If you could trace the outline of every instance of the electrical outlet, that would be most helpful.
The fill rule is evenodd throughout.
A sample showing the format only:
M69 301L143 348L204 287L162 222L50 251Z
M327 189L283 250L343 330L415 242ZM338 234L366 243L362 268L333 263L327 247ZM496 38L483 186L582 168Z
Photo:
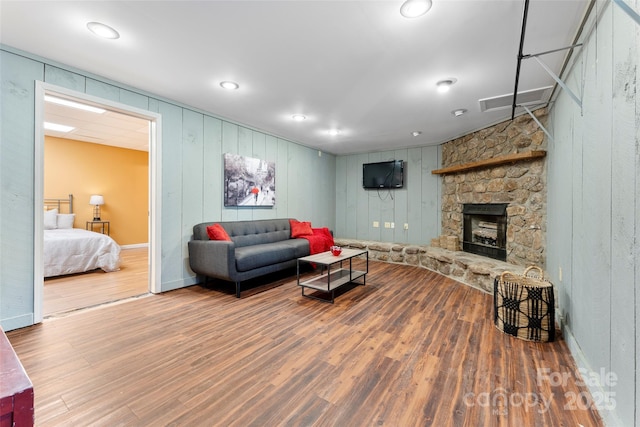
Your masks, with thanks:
M404 223L404 230L408 230L409 229L409 225L408 223Z
M393 222L391 222L391 227L392 229L395 228L395 223Z
M373 226L374 228L378 228L379 226L379 222L377 221L373 221Z
M389 228L391 227L390 222L385 222L384 225L385 228Z

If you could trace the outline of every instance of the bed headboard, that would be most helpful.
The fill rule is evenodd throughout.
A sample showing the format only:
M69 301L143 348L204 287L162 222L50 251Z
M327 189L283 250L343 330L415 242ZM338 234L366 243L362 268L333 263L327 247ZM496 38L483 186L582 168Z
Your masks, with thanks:
M44 210L57 209L59 213L73 213L73 194L69 194L67 199L45 198L44 201Z

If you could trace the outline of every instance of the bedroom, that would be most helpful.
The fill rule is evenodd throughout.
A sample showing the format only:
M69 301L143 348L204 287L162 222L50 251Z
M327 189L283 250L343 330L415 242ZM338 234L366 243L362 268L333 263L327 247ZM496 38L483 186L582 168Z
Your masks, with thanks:
M48 245L51 240L45 239L45 262L43 304L43 316L61 315L71 311L147 293L148 259L148 147L148 126L146 121L111 111L99 114L45 101L45 121L60 124L70 125L75 128L66 132L47 130L44 145L44 193L46 209L58 208L60 215L73 211L71 227L81 231L92 230L95 238L104 240L91 244L94 249L102 251L104 260L92 261L87 257L79 261L48 261ZM96 207L89 204L93 194L102 194L104 202L98 215L103 223L93 222ZM45 234L64 233L68 230L45 230ZM71 250L66 247L62 251L64 256ZM56 228L63 228L59 219ZM59 206L54 199L62 200Z

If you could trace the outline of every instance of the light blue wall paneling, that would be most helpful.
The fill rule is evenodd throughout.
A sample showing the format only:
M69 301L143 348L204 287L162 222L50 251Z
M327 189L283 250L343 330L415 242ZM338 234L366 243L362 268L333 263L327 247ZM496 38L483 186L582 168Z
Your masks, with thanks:
M392 191L394 205L393 218L391 222L392 227L390 230L393 236L391 241L409 243L409 231L403 229L403 224L408 223L408 193L411 189L411 194L420 194L417 188L413 191L408 178L403 186L403 188ZM396 150L394 154L395 160L404 160L404 169L405 177L411 166L408 161L408 150L405 149L401 150Z
M33 259L34 210L34 130L35 90L34 81L43 79L45 67L41 63L22 57L0 51L1 98L0 103L0 189L2 196L0 207L0 316L3 328L12 329L33 323L33 262L27 262Z
M346 179L345 183L346 191L346 196L343 205L336 205L338 215L342 215L342 210L344 210L344 216L345 220L344 229L335 230L338 237L356 238L357 222L365 219L357 217L358 192L362 191L361 182L362 166L358 156L353 155L346 158Z
M370 237L369 232L373 220L369 217L368 198L369 192L365 191L354 191L355 199L355 210L353 211L355 223L355 237L358 239L366 240ZM354 155L354 161L357 166L353 169L353 174L358 182L362 183L362 164L369 162L369 156L366 154ZM353 189L356 190L362 190L361 186L359 189Z
M229 153L235 153L240 154L238 142L238 125L227 122L223 122L222 129L222 155ZM223 206L222 217L220 218L224 221L234 221L239 219L238 214L238 208L227 208ZM224 162L222 156L219 161Z
M287 185L286 190L287 198L291 203L292 207L289 211L289 216L301 220L305 220L305 212L307 207L302 204L309 199L305 197L301 197L306 191L309 195L311 191L308 187L307 173L310 168L308 165L304 166L305 159L300 150L295 147L292 147L287 150L287 161L288 167L286 179ZM280 193L279 188L276 188L276 198ZM298 159L298 163L294 163L294 159Z
M326 154L318 156L317 151L258 131L224 121L211 122L208 126L208 120L218 120L205 116L205 140L203 162L203 213L199 222L208 221L255 220L273 218L285 218L292 217L310 221L315 226L334 227L335 215L334 191L335 187L335 156ZM246 156L276 162L276 201L274 207L223 207L223 157L224 153L237 153ZM215 212L206 216L205 212Z
M578 208L580 212L582 227L577 234L581 256L575 258L573 273L576 286L580 287L579 291L593 297L574 307L576 314L582 321L575 324L573 329L576 336L581 338L583 350L589 353L594 366L610 366L610 352L600 341L589 338L595 336L607 336L610 331L610 288L601 284L611 283L611 229L602 224L611 224L611 209L603 208L611 205L611 110L612 102L611 79L611 62L598 60L597 67L588 67L585 76L585 89L583 97L585 119L583 140L582 163L584 172L582 176L582 196ZM592 38L585 49L597 57L611 57L611 10L609 7L600 21L598 31L609 36ZM590 248L586 253L583 248Z
M120 102L120 89L116 86L89 78L85 79L86 83L86 93L103 99Z
M120 89L119 94L119 102L128 105L141 109L146 110L150 110L149 99L147 96L133 92L129 90L124 89Z
M333 197L326 198L314 196L316 217L316 224L313 225L329 227L332 231L335 227L336 197L335 198L336 178L336 157L322 152L316 160L314 157L314 161L317 165L317 171L315 175L318 176L317 184L318 190L318 194L332 194Z
M252 148L252 152L251 157L271 162L275 162L275 158L268 158L266 154L266 135L263 133L255 131L252 131L252 138L251 142ZM253 209L251 218L256 220L269 218L272 212L274 211L272 207L264 207L266 208Z
M640 281L640 256L640 238L637 233L640 233L640 166L636 164L634 177L635 185L635 190L633 185L629 185L630 190L634 192L635 196L634 219L634 229L636 230L635 243L633 250L634 268L634 284L635 327L632 327L635 333L635 345L634 354L636 361L639 360L640 350L640 338L638 337L640 329L640 316L637 311L640 310L640 292L638 292L638 284ZM631 60L629 64L635 64L635 85L634 90L635 94L636 136L635 134L636 148L635 158L638 159L640 156L639 148L640 144L640 125L640 95L640 66L637 52L640 52L640 25L631 24L635 27L632 32L621 32L620 37L627 37L631 45L630 51L630 55L636 52L635 61ZM636 408L640 408L640 369L637 368L637 361L636 366L634 382L635 386L635 401L633 406L625 407L625 412L631 412L632 408ZM635 409L635 425L640 425L640 411ZM634 1L634 10L640 10L640 0ZM615 36L615 41L619 38ZM632 136L629 140L633 140ZM626 28L626 25L621 27Z
M410 243L421 244L427 239L434 238L441 234L441 179L434 176L430 171L441 168L441 147L430 146L421 148L421 187L420 204L419 225L418 232L414 232L415 227L411 207L415 204L410 205L410 223ZM413 191L411 195L413 198Z
M439 176L431 174L431 170L440 168L439 148L433 146L417 148L343 156L338 157L336 164L336 237L388 242L409 243L420 245L428 245L432 239L440 234L440 209ZM362 164L393 160L405 160L405 180L403 189L387 190L366 190L362 188ZM395 228L385 228L385 223L394 223ZM378 228L373 227L373 221L380 223ZM408 223L408 230L404 230L404 223Z
M387 227L386 223L395 222L395 201L394 199L396 192L401 190L394 189L396 190L385 190L381 191L375 190L367 190L370 191L375 191L380 203L379 215L381 220L380 231L381 241L388 242L396 242L393 229ZM381 161L395 160L395 154L392 150L391 152L382 152L380 157ZM375 212L371 212L371 215L375 215Z
M346 237L346 231L348 226L347 221L347 213L348 209L346 208L347 200L347 180L348 182L347 171L348 170L347 161L348 157L341 156L336 158L336 167L335 180L336 184L335 193L335 201L336 209L335 224L336 230L333 231L336 233L343 233L342 235Z
M423 211L422 207L423 203L422 199L423 193L423 182L422 177L423 169L422 164L423 160L422 155L422 148L410 148L407 153L407 161L405 174L407 182L407 191L408 195L407 202L407 210L406 221L399 225L399 229L403 231L406 235L406 242L414 244L420 244L419 240L423 233L423 229L425 225L421 220ZM404 231L404 223L411 224L411 228ZM413 195L421 195L417 198Z
M312 173L314 166L310 161L308 150L300 146L289 147L287 155L288 159L287 184L287 197L290 202L289 216L300 220L309 221L312 215L313 207L313 201L315 189L315 179ZM276 198L280 192L279 188L276 188Z
M34 213L34 174L35 84L37 80L161 114L161 151L162 167L160 203L162 207L160 228L161 232L160 253L162 262L159 289L166 291L195 283L196 277L188 267L188 243L195 223L205 221L236 220L242 215L249 219L297 216L312 221L315 226L335 227L335 156L326 154L320 157L315 150L225 121L188 107L76 70L69 71L40 58L27 59L28 53L17 54L0 48L2 91L0 118L1 156L0 187L2 200L0 216L0 322L6 330L31 325L34 318L33 283ZM230 208L223 208L223 152L239 153L276 161L277 198L275 207L262 210ZM311 190L313 183L321 183Z
M293 213L289 213L287 208L290 204L290 200L288 196L288 191L289 183L288 179L289 175L289 161L288 146L287 142L281 139L277 139L277 155L276 186L276 199L275 208L277 213L277 217L282 218L292 217Z
M249 157L253 157L253 131L244 127L240 126L238 128L238 154Z
M181 184L182 200L181 204L183 208L181 214L182 227L181 231L182 243L182 260L183 270L180 277L187 277L192 273L189 267L189 256L187 246L192 236L193 225L202 222L203 215L204 199L203 189L205 180L203 155L204 145L204 118L203 114L183 109L182 144L182 177Z
M204 140L202 157L203 159L203 204L202 220L204 221L208 218L221 218L223 206L223 186L219 184L223 182L222 125L223 121L206 115L204 118Z
M238 154L248 157L254 157L253 146L253 133L250 129L240 126L238 129ZM249 220L253 219L254 209L264 209L262 208L245 208L242 207L238 208L233 208L237 210L237 220Z
M581 164L581 160L573 155L574 151L574 122L581 120L580 113L569 104L573 102L569 97L560 97L551 113L552 118L549 122L549 129L555 138L548 145L548 153L547 157L548 171L547 247L547 272L552 282L556 284L556 289L558 309L557 313L560 320L569 316L570 305L566 302L572 301L572 287L567 285L572 283L571 263L573 246L572 232L573 226L573 177L575 176L574 167ZM554 123L566 123L568 126L554 126ZM561 235L566 237L561 239L548 237Z
M582 95L582 108L575 104L566 93L561 92L551 110L550 125L555 139L549 144L548 181L549 199L547 243L549 274L557 287L559 311L563 316L566 338L584 377L603 379L597 384L589 384L592 395L607 425L639 425L640 417L638 412L640 375L636 365L640 351L639 314L640 258L639 253L640 183L640 97L638 91L640 40L640 27L614 3L598 3L585 26L583 45L564 79ZM637 8L640 3L636 0L629 2Z
M85 92L86 84L86 77L82 75L50 65L45 64L45 72L44 81L50 84L77 91L78 92Z
M264 151L260 154L260 158L270 161L276 162L278 166L278 140L275 136L261 134L256 132L255 137L260 147L264 141ZM268 219L279 218L278 213L278 201L277 199L275 208L263 209L257 212L258 216L257 219ZM279 166L276 175L276 188L278 188L278 174L280 169Z
M640 267L638 252L638 220L640 212L637 208L640 198L637 179L639 172L640 150L638 145L640 137L640 99L638 88L640 73L638 58L640 51L640 26L633 21L618 7L612 7L611 28L616 27L615 32L611 29L613 58L611 88L613 94L611 121L612 136L611 153L611 207L611 321L611 372L626 372L636 364L637 353L635 349L637 329L620 325L632 325L637 317L635 296L640 278L637 271ZM624 425L638 424L635 394L639 393L634 376L625 374L614 384L605 384L605 390L616 395L616 400L619 407L618 416ZM640 3L635 2L636 11Z
M362 192L367 196L366 203L368 221L365 222L363 217L364 227L368 229L368 233L367 240L376 241L381 241L382 239L381 231L384 224L380 210L383 202L380 196L380 191L376 190L366 190ZM377 152L370 154L364 163L374 163L382 161L382 153ZM362 185L362 168L360 168L360 173L359 180ZM378 222L378 227L373 227L373 222ZM386 191L383 191L382 194L390 194Z
M163 286L173 289L180 288L183 275L182 203L182 153L183 109L167 102L160 102L158 111L162 116L162 210L161 222L162 232L161 237L162 241L161 246L162 268L161 274Z

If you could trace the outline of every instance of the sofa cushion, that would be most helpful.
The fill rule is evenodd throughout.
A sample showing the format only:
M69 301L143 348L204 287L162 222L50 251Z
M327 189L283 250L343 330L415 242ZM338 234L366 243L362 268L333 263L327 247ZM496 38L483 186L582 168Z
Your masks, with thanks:
M294 219L290 219L291 234L291 238L296 238L304 236L312 235L313 231L310 222L301 222Z
M286 244L294 249L294 259L310 255L310 248L309 241L303 238L298 239L290 239L281 243Z
M296 246L289 244L287 241L238 247L235 249L236 267L237 271L242 272L269 265L291 260L296 258Z
M228 233L234 243L239 247L271 243L289 239L290 234L289 223L288 219L275 219L273 220L242 221L221 223Z
M207 227L207 233L210 240L216 240L231 241L231 240L225 229L219 224L214 224Z

